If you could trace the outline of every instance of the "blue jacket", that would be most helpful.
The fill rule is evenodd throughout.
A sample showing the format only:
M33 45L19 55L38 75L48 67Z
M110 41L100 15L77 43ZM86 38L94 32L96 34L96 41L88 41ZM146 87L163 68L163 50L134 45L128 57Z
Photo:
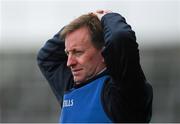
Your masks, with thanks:
M119 14L115 13L109 13L102 17L101 22L103 28L103 32L105 44L105 48L103 49L102 54L105 60L107 68L106 73L110 76L109 80L104 83L101 92L101 100L103 108L108 117L114 122L149 122L151 118L152 110L152 102L153 96L152 89L151 85L147 82L143 72L140 65L140 62L138 46L136 39L135 32L131 28L126 22L124 17ZM89 82L76 86L74 83L71 71L66 65L67 57L64 51L65 48L63 39L59 35L59 31L53 38L48 40L45 45L41 48L38 54L38 64L43 74L48 81L50 85L60 104L62 105L64 93L74 88L82 87L88 84ZM93 78L94 80L98 78L97 76Z

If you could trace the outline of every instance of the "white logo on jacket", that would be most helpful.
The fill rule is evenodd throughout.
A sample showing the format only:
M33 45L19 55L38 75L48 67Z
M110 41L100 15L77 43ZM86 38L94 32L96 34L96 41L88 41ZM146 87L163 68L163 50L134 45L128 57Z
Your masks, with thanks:
M69 107L73 106L73 99L67 99L63 101L63 107Z

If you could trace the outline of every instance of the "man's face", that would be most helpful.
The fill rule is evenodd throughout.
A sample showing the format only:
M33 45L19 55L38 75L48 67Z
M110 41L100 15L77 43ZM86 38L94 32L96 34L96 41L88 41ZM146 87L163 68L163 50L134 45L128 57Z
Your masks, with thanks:
M77 84L85 81L94 76L99 72L105 67L104 60L101 54L101 50L99 50L95 48L90 40L91 40L89 32L87 28L88 27L82 27L68 34L65 39L65 50L68 56L67 65L71 69L74 79L74 80Z

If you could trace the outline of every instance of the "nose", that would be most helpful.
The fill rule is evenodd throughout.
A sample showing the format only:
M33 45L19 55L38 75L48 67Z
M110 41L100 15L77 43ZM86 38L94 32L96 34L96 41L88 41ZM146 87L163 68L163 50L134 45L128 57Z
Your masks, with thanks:
M69 54L68 56L67 65L69 67L71 67L77 63L76 59L73 55Z

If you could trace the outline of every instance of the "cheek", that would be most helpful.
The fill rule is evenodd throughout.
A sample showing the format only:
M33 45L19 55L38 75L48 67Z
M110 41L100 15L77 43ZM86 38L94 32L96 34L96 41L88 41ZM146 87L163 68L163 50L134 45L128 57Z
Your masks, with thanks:
M85 57L78 60L78 62L79 66L83 68L85 72L86 71L87 72L91 70L92 67L93 69L93 65L96 63L94 63L94 59L92 57L90 58L91 57L87 58Z
M87 61L83 60L79 62L80 66L84 68L84 69L88 69L91 68L92 64L93 63L91 59L90 59Z
M92 51L94 52L90 52L78 59L78 63L83 67L89 69L96 67L101 60L102 62L102 58L101 53L96 51L97 52Z
M100 57L96 55L92 56L90 56L84 59L83 60L85 61L81 61L81 64L86 68L90 70L96 67L98 64L100 60Z

